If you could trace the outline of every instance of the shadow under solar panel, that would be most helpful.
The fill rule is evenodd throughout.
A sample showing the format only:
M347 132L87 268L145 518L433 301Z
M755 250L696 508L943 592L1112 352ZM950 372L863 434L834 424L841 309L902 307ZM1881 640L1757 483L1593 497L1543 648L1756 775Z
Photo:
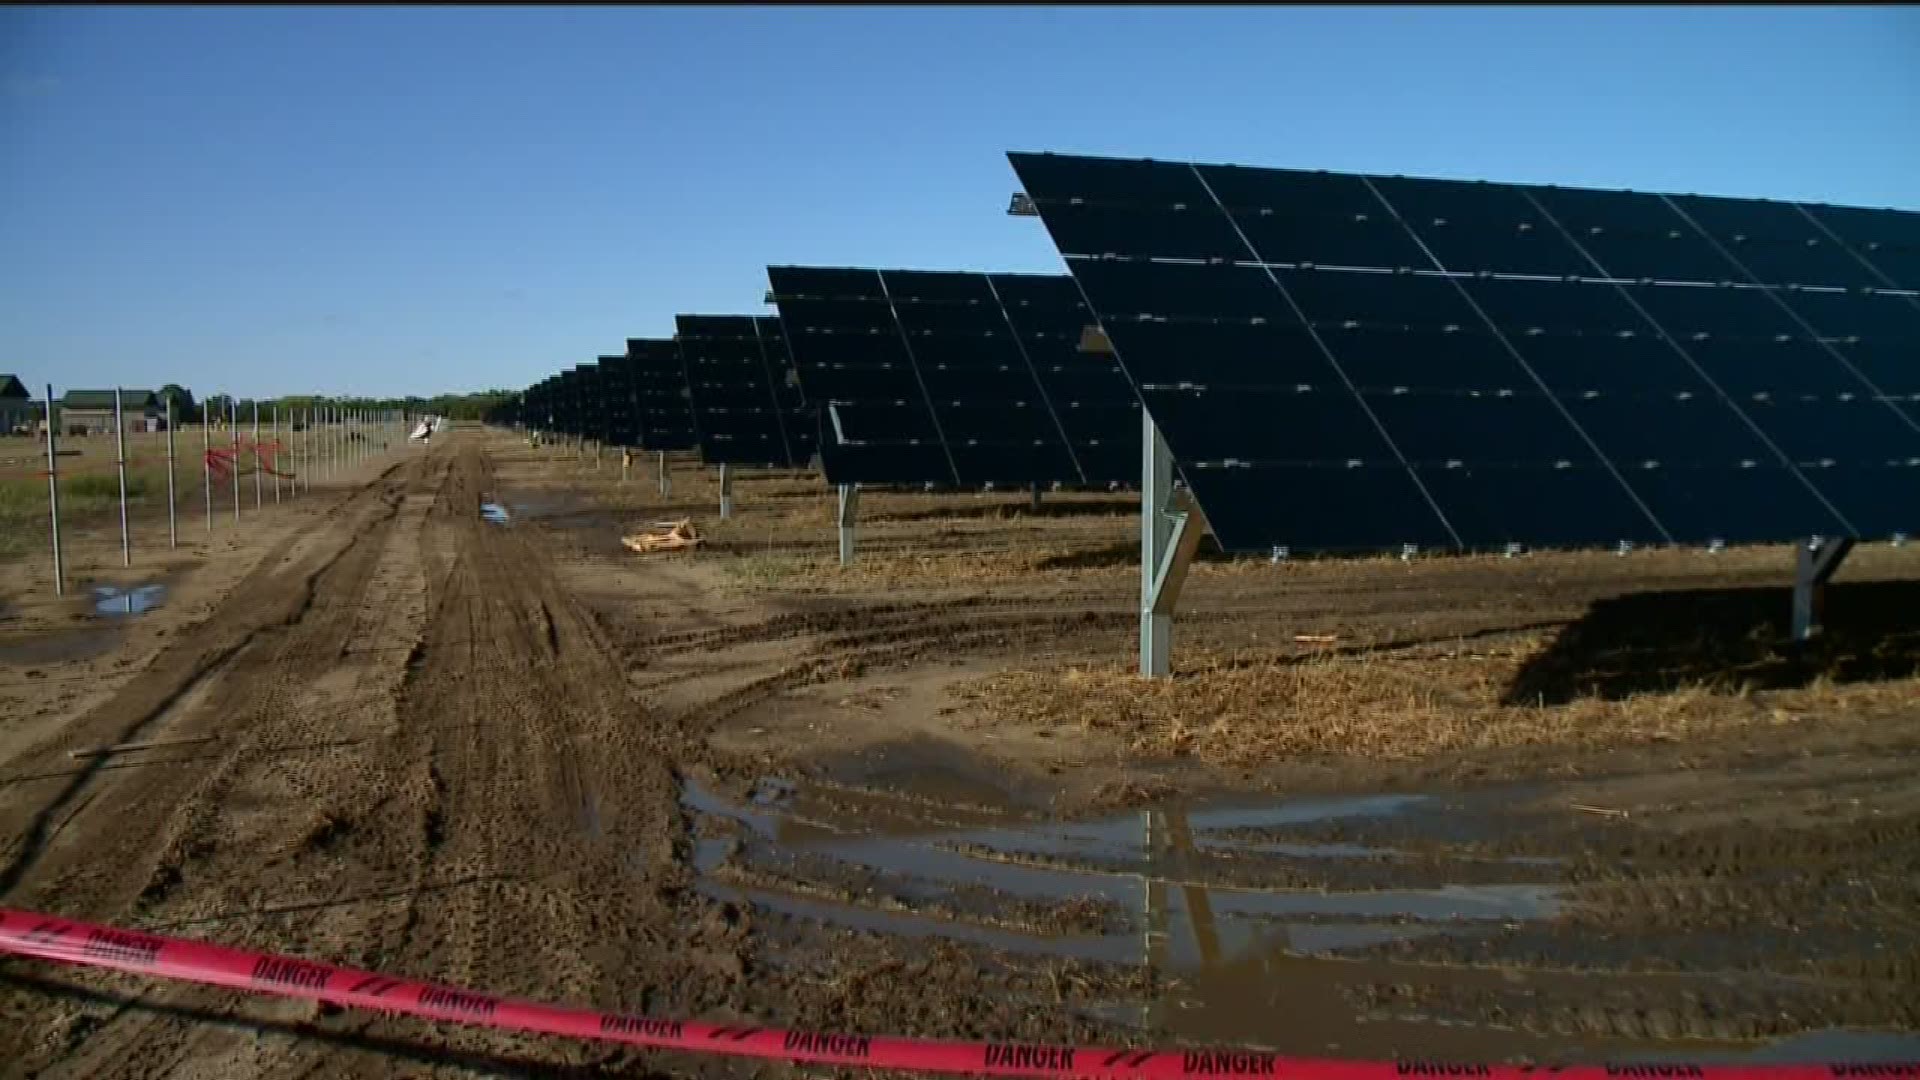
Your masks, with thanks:
M1225 547L1242 550L1610 544L1618 541L1698 543L1911 533L1920 516L1909 496L1920 477L1920 299L1891 289L1920 215L1761 201L1013 153L1014 169Z

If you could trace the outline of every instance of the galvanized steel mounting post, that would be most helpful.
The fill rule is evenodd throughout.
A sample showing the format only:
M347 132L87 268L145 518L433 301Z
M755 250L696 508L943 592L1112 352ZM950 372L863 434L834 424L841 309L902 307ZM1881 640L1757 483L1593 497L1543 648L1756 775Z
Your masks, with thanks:
M1186 493L1174 491L1172 454L1149 413L1142 409L1143 457L1141 492L1141 553L1140 674L1148 679L1170 676L1172 615L1189 568L1205 530L1196 505Z
M840 566L852 565L855 551L855 527L858 503L858 486L854 484L842 484L837 486L837 518Z

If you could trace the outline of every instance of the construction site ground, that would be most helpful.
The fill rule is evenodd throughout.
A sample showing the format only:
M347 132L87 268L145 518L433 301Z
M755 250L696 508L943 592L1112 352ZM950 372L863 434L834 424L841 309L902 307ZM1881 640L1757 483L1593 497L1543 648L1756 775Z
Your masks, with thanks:
M121 568L117 519L98 512L69 523L69 595L55 599L40 534L18 539L0 574L0 905L316 958L518 996L664 1016L926 1037L1150 1045L1232 1043L1324 1057L1542 1061L1920 1057L1920 548L1863 544L1836 578L1823 640L1784 646L1791 560L1786 548L1281 561L1201 555L1180 602L1173 679L1137 679L1137 502L1125 493L863 494L857 563L837 566L832 494L814 474L739 471L732 519L717 520L715 471L676 457L664 498L647 454L623 478L620 460L466 427L389 453L279 505L182 512L181 547L168 549L164 504L137 509L134 567ZM810 1071L460 1028L0 958L0 1077L779 1075ZM697 523L699 548L639 554L621 537L681 517Z

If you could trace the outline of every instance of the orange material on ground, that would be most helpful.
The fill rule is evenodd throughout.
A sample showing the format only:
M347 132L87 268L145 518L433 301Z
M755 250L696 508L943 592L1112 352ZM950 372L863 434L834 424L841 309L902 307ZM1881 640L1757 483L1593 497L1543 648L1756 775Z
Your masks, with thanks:
M648 529L622 537L622 544L637 553L690 549L704 542L690 519L656 522Z

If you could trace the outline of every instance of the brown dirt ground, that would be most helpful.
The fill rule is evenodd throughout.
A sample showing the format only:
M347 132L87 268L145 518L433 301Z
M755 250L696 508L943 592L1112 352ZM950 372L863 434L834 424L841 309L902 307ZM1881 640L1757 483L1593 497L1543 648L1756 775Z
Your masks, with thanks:
M463 429L206 537L198 522L175 553L149 510L134 577L118 577L117 533L100 521L75 528L76 577L123 584L164 579L169 600L148 616L104 622L81 600L51 601L41 554L8 563L0 597L0 904L324 958L505 993L666 1015L939 1037L1150 1042L1228 1040L1311 1054L1562 1059L1640 1052L1735 1051L1830 1028L1920 1031L1920 792L1911 781L1920 735L1920 551L1863 547L1839 576L1825 642L1800 652L1776 644L1786 608L1784 550L1328 561L1203 560L1181 601L1175 679L1146 685L1126 673L1136 631L1135 509L1125 495L926 495L864 494L859 564L834 566L830 497L815 477L747 474L736 485L737 516L715 522L711 471L676 462L672 495L657 496L648 459L623 483L617 461ZM465 1030L0 960L0 1076L625 1075L788 1071ZM636 556L617 544L622 529L686 513L710 538L698 553ZM1217 808L1405 795L1409 812L1223 816ZM204 740L82 763L68 750L135 740ZM1463 898L1495 905L1488 921L1432 913ZM504 528L476 515L487 498L511 509ZM1138 819L1139 848L1113 839Z

